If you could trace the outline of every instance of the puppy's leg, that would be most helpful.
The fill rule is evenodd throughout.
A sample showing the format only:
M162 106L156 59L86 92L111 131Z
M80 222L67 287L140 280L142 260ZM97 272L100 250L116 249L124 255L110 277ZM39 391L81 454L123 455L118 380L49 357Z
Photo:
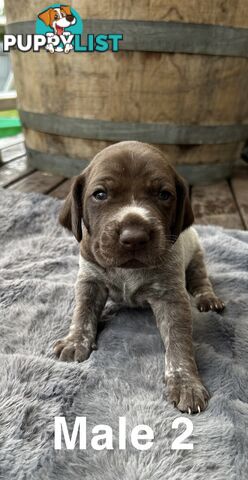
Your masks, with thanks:
M196 301L197 308L201 311L205 311L213 310L219 312L224 309L224 303L214 294L213 288L209 279L207 273L204 261L204 257L203 252L200 247L195 253L187 268L186 273L186 281L187 289L192 296L195 297Z
M192 327L191 308L187 292L176 292L173 300L173 293L170 299L160 300L152 300L150 304L153 310L160 333L166 349L166 369L165 376L168 392L168 400L181 411L190 413L199 412L206 408L209 397L208 393L201 381L198 372L194 357L192 339Z
M55 353L60 360L65 361L75 361L82 362L88 358L92 350L96 348L97 323L105 304L107 297L107 290L104 285L92 280L87 281L79 275L77 280L75 289L76 299L76 304L69 332L67 336L62 339L57 341L54 347Z

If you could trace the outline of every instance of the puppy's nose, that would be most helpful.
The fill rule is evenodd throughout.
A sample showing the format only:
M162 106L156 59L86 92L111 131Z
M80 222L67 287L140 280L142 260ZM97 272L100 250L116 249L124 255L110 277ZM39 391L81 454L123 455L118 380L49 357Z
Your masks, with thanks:
M72 22L74 20L74 16L72 15L67 15L66 18L69 22Z
M145 246L148 242L150 238L149 232L148 232L144 229L140 227L139 228L130 226L123 229L120 234L119 239L121 245L127 249L131 249Z

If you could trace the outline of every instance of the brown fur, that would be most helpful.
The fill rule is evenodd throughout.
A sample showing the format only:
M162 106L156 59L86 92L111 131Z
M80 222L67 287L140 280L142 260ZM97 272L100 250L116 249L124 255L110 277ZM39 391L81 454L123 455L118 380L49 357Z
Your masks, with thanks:
M119 229L131 223L133 218L129 215L121 225L115 217L116 209L131 203L133 198L150 212L150 225L152 233L152 239L147 248L135 253L138 260L147 265L153 265L160 261L160 256L165 254L169 244L177 239L180 233L193 223L193 214L190 203L187 188L183 179L174 171L160 151L145 144L134 142L132 150L122 144L118 144L109 149L104 150L94 158L90 165L74 182L70 193L66 200L65 205L60 215L61 224L72 231L78 241L82 240L81 218L83 218L86 229L84 233L81 249L82 255L104 266L120 266L130 259L133 254L121 248L117 241ZM112 200L105 202L96 202L92 196L94 189L104 184L111 193ZM166 202L160 201L156 194L163 185L173 196ZM137 218L132 221L137 224ZM145 228L146 222L142 222Z
M76 305L69 334L55 344L55 352L61 360L75 360L82 361L88 357L96 342L97 323L110 300L111 305L148 306L152 308L166 351L166 375L168 399L182 411L197 412L205 409L208 399L208 394L199 377L194 357L192 339L192 319L189 292L196 298L199 310L222 310L224 305L215 295L207 275L202 252L196 232L190 228L193 222L193 214L186 186L182 178L175 172L164 155L154 147L138 142L121 142L105 149L97 155L81 175L76 178L60 214L60 221L62 225L72 231L80 245L80 265L76 288ZM100 190L104 195L99 199L96 193ZM82 219L84 223L83 230L81 225Z

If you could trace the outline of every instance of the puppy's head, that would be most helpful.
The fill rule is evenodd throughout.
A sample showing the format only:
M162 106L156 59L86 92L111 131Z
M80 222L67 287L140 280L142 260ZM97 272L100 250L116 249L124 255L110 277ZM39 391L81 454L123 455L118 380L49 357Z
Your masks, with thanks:
M190 226L193 222L193 215L186 186L183 180L169 164L163 153L154 147L144 143L129 141L116 144L106 148L97 155L86 169L75 180L60 215L60 223L73 232L79 243L82 239L82 219L84 223L85 232L83 242L87 242L87 248L96 262L104 267L114 267L131 268L160 265L167 251L176 240L182 231Z

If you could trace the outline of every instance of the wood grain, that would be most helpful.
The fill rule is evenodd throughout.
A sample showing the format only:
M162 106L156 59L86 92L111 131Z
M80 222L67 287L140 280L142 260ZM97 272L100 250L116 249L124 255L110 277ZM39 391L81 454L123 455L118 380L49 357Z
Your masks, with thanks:
M113 18L117 19L121 18L147 20L159 20L219 24L224 25L248 27L247 6L247 0L188 0L184 2L181 0L121 0L90 0L78 1L72 0L70 3L72 7L76 9L83 19L90 18ZM17 9L15 0L5 0L5 4L7 19L8 23L13 22L31 20L35 19L39 11L44 10L44 0L37 0L34 2L23 0L19 0Z
M31 129L24 129L28 147L35 150L54 155L62 155L67 157L90 160L99 152L113 143L109 141L92 140L76 138L76 139L66 136L59 136L48 133L38 132ZM173 165L196 164L208 164L233 163L235 158L239 158L243 143L229 143L231 144L211 145L168 145L156 144L166 155Z
M163 53L128 51L81 54L72 52L68 55L49 55L44 50L39 53L29 52L24 55L17 51L13 51L12 55L19 106L24 111L66 117L115 122L133 122L132 139L135 134L135 123L158 123L172 125L214 126L227 125L243 128L248 124L247 80L248 76L248 63L246 58L201 55L197 54L191 55L183 53ZM185 2L178 0L125 0L106 1L87 0L72 3L83 19L118 19L154 21L166 21L239 27L248 28L247 0L189 0ZM57 140L42 136L43 147L41 151L48 152L57 145L57 150L53 154L85 159L91 158L100 144L91 136L92 150L89 143L75 139L73 149L78 152L74 155L67 155L67 151L62 151L65 141L57 134ZM44 2L40 0L34 2L19 0L17 10L14 0L6 0L7 22L35 21L38 12L44 8ZM237 146L232 145L229 149L215 150L213 157L211 149L202 149L199 156L202 163L218 163L233 162L237 159L241 146L237 137ZM186 154L178 155L176 144L172 155L174 163L198 164L197 151L193 149ZM26 144L35 150L41 150L35 144L33 135L33 144ZM186 141L187 136L180 140L189 143L197 143L192 140ZM108 139L100 137L98 142L103 142Z
M49 55L43 51L37 55L34 51L23 55L15 50L12 55L19 104L19 108L25 111L53 114L69 117L127 122L147 122L189 125L215 125L248 123L247 81L248 75L248 59L197 55L136 52L127 52L91 54ZM32 90L24 72L32 72Z
M27 165L27 159L25 156L4 165L0 168L0 185L1 187L5 187L11 183L27 175L33 171L35 169L32 167Z
M12 91L8 92L0 92L0 111L4 111L11 110L16 108L16 93L15 91Z
M63 177L57 175L57 176L44 172L40 172L38 171L33 173L27 177L15 183L8 188L26 193L28 192L47 193L51 190L57 186L63 181Z
M74 2L75 7L83 18L120 18L150 20L160 20L218 24L227 25L246 26L248 25L246 0L230 0L226 1L220 0L188 0L184 2L181 0L144 0L104 0L100 2L97 0L88 0L83 2Z
M50 192L49 195L56 198L60 199L64 199L68 194L70 190L72 183L72 179L68 179Z
M20 142L7 147L2 150L1 149L1 154L2 162L5 163L15 159L24 155L25 155L26 151L25 146L23 142Z
M227 228L243 229L244 227L230 189L228 183L225 181L214 184L201 186L196 186L192 187L191 197L191 201L195 217L195 222L201 224L209 224L218 225Z
M242 170L242 174L240 171L240 174L236 174L231 180L231 185L233 192L235 198L240 212L240 214L246 229L248 230L248 168Z
M0 138L0 151L5 148L7 148L12 145L17 144L24 141L24 138L23 133L21 133L15 136L11 137Z

